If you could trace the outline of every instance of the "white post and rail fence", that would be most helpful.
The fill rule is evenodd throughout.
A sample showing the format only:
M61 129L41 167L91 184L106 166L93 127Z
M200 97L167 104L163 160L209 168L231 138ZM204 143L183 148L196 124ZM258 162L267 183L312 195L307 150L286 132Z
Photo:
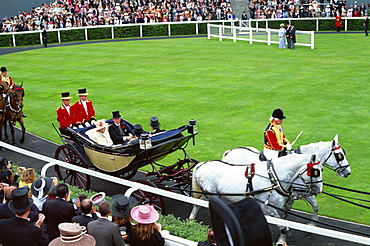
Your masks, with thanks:
M165 190L127 180L117 177L105 174L97 171L91 170L45 156L29 151L14 146L0 141L0 146L23 155L25 155L40 160L44 161L47 163L42 167L41 176L45 177L48 169L53 166L58 165L68 169L74 170L100 179L109 181L128 187L133 187L131 190L139 189L148 192L187 203L198 205L202 207L208 208L208 202ZM280 225L311 233L342 240L366 245L370 245L370 238L332 230L321 228L299 223L267 216L265 217L270 224ZM171 235L164 236L166 241L165 246L180 246L184 245L191 246L196 246L198 243Z

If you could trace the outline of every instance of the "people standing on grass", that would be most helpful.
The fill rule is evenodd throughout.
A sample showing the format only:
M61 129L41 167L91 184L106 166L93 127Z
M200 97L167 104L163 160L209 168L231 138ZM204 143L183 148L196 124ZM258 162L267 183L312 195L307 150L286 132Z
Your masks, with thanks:
M279 39L279 48L285 49L286 48L285 39L286 31L284 27L284 24L280 24L280 28L278 33Z
M337 12L337 16L335 18L336 24L335 22L337 32L341 32L340 31L342 24L342 18L339 12Z
M296 37L296 31L295 27L293 23L292 22L290 28L289 33L288 44L288 48L293 50L295 49Z
M365 18L363 24L364 28L365 36L368 36L368 30L369 20L368 15L369 14L365 13Z

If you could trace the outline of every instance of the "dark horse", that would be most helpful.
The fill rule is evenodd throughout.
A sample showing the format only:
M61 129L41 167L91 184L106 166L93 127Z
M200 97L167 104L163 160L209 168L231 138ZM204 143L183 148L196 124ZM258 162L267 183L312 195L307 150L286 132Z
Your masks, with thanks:
M6 108L5 117L5 126L4 128L5 132L5 136L7 136L6 127L6 123L9 122L9 126L11 131L12 139L12 144L15 145L14 134L14 126L16 122L20 122L19 123L22 129L22 136L20 140L20 143L24 143L25 137L25 131L26 129L24 125L22 107L23 109L23 98L25 95L23 87L22 89L23 83L23 81L21 85L14 85L13 89L9 91L9 103Z
M5 101L4 94L8 92L9 88L6 82L0 80L0 141L2 137L2 129L4 125L5 121L5 117L6 105L7 102Z

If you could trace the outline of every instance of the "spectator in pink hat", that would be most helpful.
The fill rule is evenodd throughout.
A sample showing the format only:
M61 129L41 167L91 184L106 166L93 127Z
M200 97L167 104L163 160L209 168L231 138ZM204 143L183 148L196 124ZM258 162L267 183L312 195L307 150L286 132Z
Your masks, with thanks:
M130 236L130 246L163 246L165 242L164 238L161 235L161 224L155 222L158 220L159 216L158 212L154 208L153 206L147 205L142 205L134 207L131 211L131 217L138 223L132 228L132 232Z

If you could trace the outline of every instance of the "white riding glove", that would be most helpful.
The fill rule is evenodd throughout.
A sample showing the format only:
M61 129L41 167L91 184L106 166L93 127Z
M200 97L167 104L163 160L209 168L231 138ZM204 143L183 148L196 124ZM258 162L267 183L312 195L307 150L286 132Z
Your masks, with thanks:
M286 145L286 149L289 151L293 150L292 149L292 147L290 143L287 143Z
M89 122L85 122L85 126L87 127L91 126Z

